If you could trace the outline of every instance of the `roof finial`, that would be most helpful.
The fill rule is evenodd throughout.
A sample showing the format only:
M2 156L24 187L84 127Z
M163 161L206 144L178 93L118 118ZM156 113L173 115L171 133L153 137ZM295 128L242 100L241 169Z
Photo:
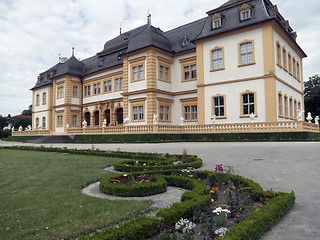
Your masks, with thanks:
M74 56L74 47L72 47L72 56Z
M124 23L125 22L120 22L120 36L122 33L122 26Z
M147 21L147 23L150 27L151 25L151 10L148 10Z

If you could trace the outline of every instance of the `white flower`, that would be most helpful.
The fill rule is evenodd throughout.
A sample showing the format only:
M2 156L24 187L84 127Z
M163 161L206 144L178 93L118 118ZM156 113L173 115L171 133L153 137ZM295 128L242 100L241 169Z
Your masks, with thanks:
M216 234L219 236L223 236L227 233L225 232L229 229L225 228L222 227L215 231L215 235Z
M177 230L181 230L185 229L190 232L191 231L193 231L195 227L195 224L191 222L187 219L185 219L181 218L175 225L175 229Z

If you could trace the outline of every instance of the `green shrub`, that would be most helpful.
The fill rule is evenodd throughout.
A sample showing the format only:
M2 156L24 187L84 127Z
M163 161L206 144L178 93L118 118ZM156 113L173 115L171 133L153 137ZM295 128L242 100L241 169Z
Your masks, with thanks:
M83 236L83 235L78 238L80 240L119 240L144 240L148 239L157 234L160 230L160 226L161 222L159 218L143 216L137 218L126 222L122 224L117 227L110 227L100 232L97 232L89 236Z
M190 161L185 163L177 164L176 165L172 164L174 160L170 155L170 159L166 158L166 159L161 158L156 160L149 160L145 162L141 162L147 164L145 165L139 163L139 165L135 164L137 162L135 161L125 161L114 164L114 169L118 171L127 172L147 171L158 170L164 170L181 169L185 169L189 167L196 168L200 168L202 165L202 159L199 158L195 156L190 156Z
M105 193L111 195L129 197L139 197L153 195L165 192L166 191L167 183L163 176L159 175L155 175L153 176L154 180L154 182L146 183L138 183L131 185L117 184L113 184L110 179L119 179L117 178L124 176L121 174L116 174L118 175L107 176L102 179L99 186L100 190ZM128 178L132 178L137 175L133 174L132 175L128 175Z
M204 208L210 204L211 200L211 196L206 194L206 187L205 183L186 177L167 175L169 176L164 176L167 181L168 185L175 186L191 190L191 192L187 192L182 195L182 199L180 203L175 203L169 208L161 209L157 214L157 216L162 217L165 223L169 225L178 221L178 219L191 217L194 211Z

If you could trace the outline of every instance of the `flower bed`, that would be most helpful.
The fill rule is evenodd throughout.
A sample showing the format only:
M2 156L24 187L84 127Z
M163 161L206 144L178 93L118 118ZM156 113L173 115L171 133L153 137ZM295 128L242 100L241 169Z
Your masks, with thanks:
M181 169L185 169L189 167L196 168L200 168L202 165L202 160L196 156L192 155L176 155L165 158L161 158L149 160L135 160L119 162L115 164L114 165L114 169L118 171L125 172L151 171L160 170L168 170Z
M101 191L107 194L111 195L127 197L140 197L157 194L161 193L166 191L167 183L163 176L159 175L148 175L141 173L136 174L132 173L133 174L118 174L110 176L104 177L101 181L99 187Z

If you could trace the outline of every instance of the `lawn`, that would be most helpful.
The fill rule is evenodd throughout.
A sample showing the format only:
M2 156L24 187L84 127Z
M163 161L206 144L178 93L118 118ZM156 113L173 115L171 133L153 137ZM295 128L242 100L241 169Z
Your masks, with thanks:
M90 232L100 227L117 223L123 220L150 210L150 201L113 201L89 197L81 193L81 188L90 183L100 179L108 174L103 168L123 159L56 153L0 149L0 239L42 239L64 239L77 236L81 233Z

